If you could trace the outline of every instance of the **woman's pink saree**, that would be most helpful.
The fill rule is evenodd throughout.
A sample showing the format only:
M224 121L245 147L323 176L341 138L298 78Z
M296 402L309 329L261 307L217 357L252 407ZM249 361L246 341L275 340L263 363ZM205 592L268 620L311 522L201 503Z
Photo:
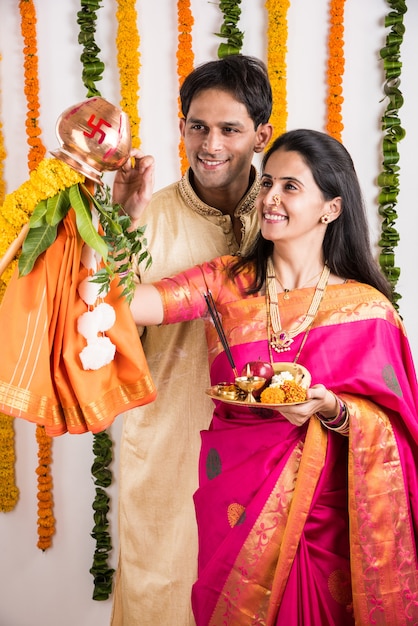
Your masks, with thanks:
M344 285L330 285L298 361L310 370L313 384L320 382L345 399L350 411L350 433L348 438L324 429L314 415L302 429L292 426L279 412L256 408L239 407L215 401L213 421L209 430L202 433L199 488L194 497L199 531L199 574L191 595L197 626L255 625L330 626L381 624L395 626L418 623L418 586L416 540L418 525L418 448L417 387L415 371L403 325L390 303L373 288L353 282ZM250 360L269 360L264 296L242 297L250 277L244 274L230 282L223 269L230 259L224 257L157 284L165 304L165 323L206 316L206 306L202 294L209 288L215 299L238 371ZM233 373L210 319L206 317L212 383L233 379ZM290 328L308 309L313 289L294 290L286 304L279 300L283 328ZM276 360L293 361L303 337L297 336L289 352L274 355Z

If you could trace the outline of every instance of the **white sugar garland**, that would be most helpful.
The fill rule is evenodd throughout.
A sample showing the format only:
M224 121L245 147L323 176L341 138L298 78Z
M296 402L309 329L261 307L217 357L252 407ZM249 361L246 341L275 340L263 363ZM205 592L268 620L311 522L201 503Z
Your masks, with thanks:
M78 292L80 297L90 309L79 317L77 321L77 330L88 342L79 355L84 370L96 370L108 364L115 358L116 347L104 333L112 327L116 320L116 314L114 308L101 300L99 293L100 285L91 281L91 275L79 283ZM97 271L101 258L99 254L85 243L81 255L81 263L87 270L93 274ZM97 210L93 206L92 211L92 219L94 226L98 228L99 219Z

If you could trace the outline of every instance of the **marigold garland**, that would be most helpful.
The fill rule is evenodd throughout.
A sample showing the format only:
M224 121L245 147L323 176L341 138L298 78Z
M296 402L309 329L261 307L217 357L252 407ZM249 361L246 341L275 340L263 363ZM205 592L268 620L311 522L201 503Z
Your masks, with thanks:
M39 125L39 92L38 69L37 43L36 36L36 25L37 21L35 8L33 0L19 0L19 7L21 18L21 31L24 42L24 65L25 93L27 101L26 131L28 137L27 142L29 146L28 161L29 171L34 170L47 152L40 139L41 131Z
M33 172L45 156L46 150L40 138L41 132L39 125L39 91L36 25L37 21L35 7L32 0L20 0L19 7L21 18L21 31L24 42L24 64L25 92L27 100L26 132L28 138L27 142L29 146L28 161L29 171ZM39 426L37 430L37 436L38 446L43 446L38 453L40 464L37 471L39 473L38 484L41 479L45 479L41 490L40 485L38 491L38 547L43 550L49 547L52 542L51 538L55 531L55 520L52 514L52 479L48 480L50 471L49 466L51 460L50 449L52 445L52 439L45 434L43 427ZM47 446L49 450L49 455L43 454ZM42 503L46 501L49 504L46 508ZM43 429L43 436L39 433Z
M62 161L51 158L44 158L36 169L31 172L28 180L21 185L18 189L7 195L0 211L0 258L4 256L11 243L15 240L22 228L29 220L35 207L40 201L54 196L60 191L74 184L84 181L84 177ZM2 295L12 275L17 264L16 258L0 278L0 294Z
M403 16L407 10L405 0L388 0L388 4L392 9L385 18L385 27L391 28L386 40L386 45L380 50L380 55L383 61L385 75L384 94L389 99L382 119L383 141L383 156L382 171L378 178L378 183L381 188L379 196L379 213L382 217L382 231L379 245L382 249L379 259L382 270L392 285L392 300L396 309L401 295L396 292L396 285L400 275L400 268L395 266L395 255L394 250L399 240L399 234L394 225L397 218L396 206L399 190L399 161L398 142L402 140L406 134L401 125L399 114L399 110L403 105L403 97L399 88L402 64L400 60L400 47L403 40L405 29L403 22Z
M286 131L288 114L287 103L287 67L286 63L288 31L287 14L290 4L290 0L266 0L265 6L268 13L267 50L267 65L269 77L272 89L273 101L273 105L272 114L270 120L274 130L274 137Z
M342 86L345 62L344 55L344 12L345 0L330 0L330 26L328 42L328 53L329 51L327 74L328 92L326 101L327 109L327 116L326 131L333 137L341 142L341 134L343 130L342 116L343 90Z
M15 468L16 459L15 454L15 443L14 420L12 417L0 413L0 512L8 512L14 509L19 497L19 490L16 485ZM2 130L3 126L0 119L0 203L3 203L6 187L4 177L4 163L6 156L6 152L4 144L4 138ZM0 290L0 302L2 297ZM3 59L0 54L0 61Z
M45 434L45 427L37 425L36 430L36 439L38 443L38 466L36 472L38 476L38 540L37 547L44 551L52 546L52 537L55 532L55 519L53 513L53 504L52 491L53 483L50 468L52 461L52 438Z
M190 6L190 0L178 0L177 4L178 28L178 46L176 54L177 60L177 68L179 87L180 89L186 76L193 70L194 64L194 55L192 47L192 29L194 21ZM185 173L189 165L185 150L184 141L180 137L179 146L179 151L181 174ZM180 97L178 100L179 117L182 117Z
M38 123L39 111L39 92L36 29L36 12L32 0L20 0L19 5L21 20L21 31L24 42L24 67L25 93L27 101L26 129L27 141L29 146L28 161L29 171L32 172L44 157L46 151L39 137L41 133ZM2 433L0 444L1 457L4 461L3 469L5 476L4 488L1 495L0 508L5 511L13 509L18 499L18 489L15 483L15 468L14 431L13 422L10 417L0 414L0 426ZM8 241L8 245L15 239L18 233L13 229L19 219L19 215L9 215L9 225L5 217L4 204L0 214L0 255L5 241ZM0 278L0 298L2 298L8 282L14 270L13 263ZM4 186L3 188L1 201L4 196ZM23 223L18 226L19 232ZM2 226L6 226L3 231Z
M139 133L140 123L140 118L138 114L139 75L140 63L140 39L137 24L136 0L117 0L117 7L116 16L118 23L116 42L121 94L121 107L129 117L131 126L132 144L133 148L139 148L141 144Z
M16 460L15 451L15 443L14 418L0 413L0 506L0 512L7 512L12 511L16 506L19 496L19 490L15 482L15 464Z
M241 13L241 7L240 9L241 0L220 0L219 5L224 17L224 20L219 33L214 33L219 37L227 39L227 43L221 43L218 48L218 57L221 58L233 54L240 54L242 47L244 34L238 29L237 25L239 21Z

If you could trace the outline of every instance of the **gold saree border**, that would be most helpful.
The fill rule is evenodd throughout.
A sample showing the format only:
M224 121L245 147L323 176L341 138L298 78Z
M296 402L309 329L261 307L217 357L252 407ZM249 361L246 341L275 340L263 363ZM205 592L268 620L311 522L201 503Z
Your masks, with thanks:
M6 410L7 414L17 418L22 418L45 427L47 434L53 437L68 432L72 434L80 434L90 431L94 434L106 429L113 422L117 415L128 409L150 402L156 397L156 390L151 376L147 374L140 380L132 384L121 384L103 394L99 399L82 406L78 404L66 407L45 396L39 396L27 390L0 381L0 411Z
M401 320L395 316L392 304L373 288L354 282L349 282L342 285L329 285L326 291L319 310L311 329L330 326L347 324L374 319L382 319L398 328L405 334L405 328ZM260 341L260 337L266 337L266 310L265 295L234 302L228 300L228 317L222 318L225 330L231 346ZM282 306L283 293L278 294L282 327L291 328L296 326L303 321L304 315L299 312L308 310L312 297L313 289L305 289L292 292L292 298L286 301L286 306ZM210 348L209 356L211 364L223 350L222 346L213 324L206 324L206 331ZM242 319L248 320L245 330L245 337L243 333ZM222 316L222 304L217 308Z
M356 626L367 626L371 624L398 626L416 623L418 608L418 577L415 558L415 550L400 455L395 435L388 416L369 400L347 395L345 399L350 411L349 458L349 492L350 538L353 601Z

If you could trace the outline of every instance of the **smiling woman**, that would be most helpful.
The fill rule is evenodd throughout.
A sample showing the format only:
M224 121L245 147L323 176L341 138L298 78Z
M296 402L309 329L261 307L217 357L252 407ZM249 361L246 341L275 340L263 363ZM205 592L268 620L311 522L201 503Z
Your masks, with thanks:
M361 192L351 157L342 144L324 133L305 129L286 132L275 140L263 158L262 186L257 203L261 230L250 252L241 258L222 256L150 285L137 285L132 310L137 324L161 323L161 314L149 315L159 297L164 312L163 325L205 318L212 389L234 385L247 393L244 402L214 393L215 405L211 425L201 433L199 485L194 497L199 533L198 577L191 596L197 626L213 626L224 616L226 596L230 623L317 626L325 614L330 625L369 624L378 598L380 619L385 623L403 624L395 617L401 604L403 614L409 610L409 596L418 593L417 565L398 557L405 541L410 554L416 555L415 519L417 471L411 461L418 453L418 386L404 327L390 300L391 290L372 254ZM252 391L263 388L264 377L235 376L249 362L257 359L275 364L277 353L291 365L301 362L312 378L309 387L293 401L268 410L258 405ZM389 458L397 458L396 489L401 491L393 524L376 502L384 492L388 507L395 497L387 488L383 469ZM236 369L232 368L222 340L207 319L204 292L211 292ZM277 271L285 273L293 295L277 293ZM379 562L379 584L368 574L371 563ZM369 446L370 440L385 440L385 453ZM240 511L239 517L230 517L231 506ZM314 572L315 588L305 583ZM280 191L280 205L273 198ZM402 584L393 586L393 576ZM401 518L402 532L396 527Z
M295 287L307 284L309 276L318 264L318 271L324 262L314 263L308 262L305 256L313 248L321 246L327 224L338 218L341 210L341 197L327 198L317 186L310 168L297 151L288 151L284 149L273 152L268 161L268 167L263 170L259 197L257 203L261 233L266 238L281 242L281 253L284 258L290 253L289 246L302 246L300 275L292 277L292 268L285 268L285 259L276 267L277 273L285 284ZM277 202L277 195L280 199L280 203ZM275 175L270 175L273 170Z

